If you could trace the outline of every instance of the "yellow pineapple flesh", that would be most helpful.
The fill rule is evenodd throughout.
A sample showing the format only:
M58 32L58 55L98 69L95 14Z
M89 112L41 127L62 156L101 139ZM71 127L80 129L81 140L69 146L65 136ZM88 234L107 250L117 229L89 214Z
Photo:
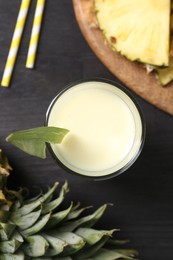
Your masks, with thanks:
M133 61L139 61L143 63L150 64L157 66L169 66L169 53L170 31L170 13L171 5L170 0L94 0L95 7L99 28L102 30L105 37L112 47L114 49Z

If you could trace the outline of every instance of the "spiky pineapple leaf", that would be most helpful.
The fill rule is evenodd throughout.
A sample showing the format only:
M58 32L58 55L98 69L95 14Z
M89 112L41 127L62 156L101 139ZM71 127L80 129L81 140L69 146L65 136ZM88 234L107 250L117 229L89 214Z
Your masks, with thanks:
M42 210L40 208L39 210L32 212L26 215L24 215L20 217L13 218L14 223L19 226L21 230L26 229L30 227L37 221L41 214Z
M70 131L69 130L62 128L45 126L43 127L38 127L31 129L19 131L17 131L7 136L6 141L7 141L20 149L25 152L31 155L39 157L43 159L47 158L46 157L46 143L61 143L66 134Z
M25 254L32 257L37 257L45 255L46 251L49 246L49 245L46 239L42 236L38 235L33 235L35 236L30 236L26 238L26 241L29 242L25 245L24 250Z
M87 216L85 216L81 218L76 220L70 221L61 226L58 230L63 232L67 231L71 231L71 232L81 225L85 224L86 227L91 227L100 219L107 207L107 204L105 204L99 208L93 213Z
M6 241L0 242L0 252L5 253L14 253L16 251L15 240L8 240Z
M7 253L12 254L16 252L16 251L20 246L23 242L23 240L19 235L18 237L15 233L12 238L9 240L4 241L0 242L0 252L3 253Z
M136 251L128 250L123 250L119 252L118 250L111 250L102 248L102 249L99 250L96 255L92 256L92 259L95 260L116 260L120 259L120 260L124 259L122 260L134 260L134 258L132 257L136 256Z
M36 200L34 201L30 201L32 202L28 204L28 203L23 205L23 206L14 211L12 215L12 220L13 218L22 217L20 216L28 214L30 213L39 206L41 206L43 202L44 202L54 193L57 188L59 184L60 183L56 182L51 189L48 190L44 195L40 197Z
M65 182L64 185L63 185L59 195L56 199L51 201L48 203L43 205L42 214L44 214L52 211L60 205L64 198L65 194L69 191L67 182Z
M45 227L45 229L49 229L52 228L62 222L69 214L72 208L72 204L73 206L72 202L71 205L66 209L53 214L51 216L48 222Z
M115 250L124 256L129 257L130 257L131 260L133 256L134 257L138 255L138 252L136 250L128 249L117 249ZM114 249L113 251L115 251Z
M109 238L108 236L103 236L98 242L89 247L86 247L82 248L82 250L75 255L75 259L80 260L84 259L93 258L91 257L95 254L105 245Z
M0 241L4 241L9 239L11 236L16 227L16 225L12 223L0 223Z
M55 237L60 239L66 243L67 245L64 249L61 255L65 256L69 256L69 255L73 254L78 251L85 246L85 242L82 237L72 232L60 232L56 230L51 230L50 233L52 235Z
M63 252L65 246L67 246L67 245L66 241L64 241L58 238L51 235L51 236L48 235L43 233L43 237L47 240L50 246L47 251L46 250L45 256L54 256L58 255L62 252Z
M47 213L49 214L44 215L40 218L39 219L36 223L37 224L35 224L29 228L21 231L22 235L26 237L31 236L38 233L43 229L50 218L51 214L52 213Z
M81 209L72 210L67 217L68 220L70 220L78 218L80 215L82 213L87 209L91 208L91 206L87 206L89 207L79 208Z
M82 237L87 243L88 245L92 245L96 243L105 236L111 237L113 233L116 230L112 230L106 231L108 230L98 230L90 228L80 228L76 230L75 233Z
M24 253L23 252L19 252L15 254L0 254L0 259L3 260L24 260L25 258Z
M74 204L71 212L75 211L75 210L79 209L79 208L81 205L79 201L75 206Z

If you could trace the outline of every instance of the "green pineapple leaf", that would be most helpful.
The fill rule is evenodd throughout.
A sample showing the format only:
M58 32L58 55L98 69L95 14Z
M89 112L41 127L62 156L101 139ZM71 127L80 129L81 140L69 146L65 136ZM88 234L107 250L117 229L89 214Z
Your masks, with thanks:
M78 218L80 215L82 213L87 209L91 208L93 206L88 206L83 208L77 209L76 209L70 212L70 213L67 217L68 220L70 220Z
M72 231L71 232L82 225L85 225L85 227L91 227L101 218L105 211L107 207L107 204L104 204L93 213L90 215L85 216L76 220L66 222L66 223L61 225L61 226L58 230L62 232L68 231Z
M23 216L17 218L13 218L13 222L17 225L21 227L20 228L21 230L26 229L30 227L37 221L41 214L41 209L40 209L36 211L35 211Z
M26 238L26 241L29 243L24 246L24 251L26 255L33 257L39 257L43 255L45 255L46 252L48 247L49 247L49 245L46 239L42 236L38 235L33 235L35 236L30 236Z
M97 252L98 253L91 258L94 260L114 260L118 259L129 260L133 260L134 258L137 254L138 253L134 250L119 250L121 251L115 250L111 250L103 248L102 248Z
M39 127L31 129L19 131L17 131L7 136L6 141L12 144L20 149L25 152L33 156L35 156L44 159L46 158L46 143L61 143L66 134L70 131L69 130L62 128L54 127L42 126L44 127Z
M55 199L45 204L42 209L42 214L46 214L45 213L51 212L59 206L62 202L65 196L65 194L69 191L67 182L65 182L61 189L59 196Z
M72 202L71 205L66 209L55 213L51 215L51 216L48 222L45 227L45 229L49 229L54 227L55 226L56 226L60 223L70 214L72 207Z
M52 195L55 191L57 188L59 183L57 182L56 181L52 188L47 191L43 196L39 197L34 201L30 201L32 202L28 204L28 203L25 204L21 207L13 212L11 216L11 219L15 222L14 218L20 218L22 216L30 213L39 206L43 205L41 204L43 203L52 196Z
M8 240L11 236L16 227L16 225L12 223L0 223L0 241L4 241Z
M43 234L43 236L48 242L50 246L47 250L45 254L45 256L54 256L58 255L63 252L65 246L67 246L67 243L64 241L58 238L52 236L46 235L48 234Z
M88 245L92 245L96 243L100 240L102 239L102 237L106 236L111 237L113 233L116 230L108 230L110 231L104 230L96 230L91 228L87 228L85 227L83 228L78 228L75 233L82 237L86 241Z
M58 238L66 243L66 247L65 245L63 252L60 254L63 256L68 256L77 252L82 249L85 245L85 240L84 242L83 238L72 232L60 232L57 230L51 230L47 233L49 234L56 238Z
M75 255L76 259L79 260L83 259L87 259L91 258L92 259L95 254L97 254L100 249L105 245L109 238L109 236L103 236L99 241L89 247L83 247L82 250Z
M43 215L43 217L39 218L37 222L35 223L37 224L35 224L29 228L21 231L21 234L25 237L31 236L38 233L40 231L41 231L48 221L50 219L51 213L47 213L49 214Z
M7 253L3 254L0 254L0 259L3 260L24 260L25 258L25 256L23 252L19 252L16 254L11 254Z

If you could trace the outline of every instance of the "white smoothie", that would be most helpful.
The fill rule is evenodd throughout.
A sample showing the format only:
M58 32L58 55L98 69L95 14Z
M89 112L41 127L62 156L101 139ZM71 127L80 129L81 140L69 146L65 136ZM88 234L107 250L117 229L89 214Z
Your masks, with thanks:
M105 176L117 171L123 167L137 155L140 145L141 145L142 129L141 119L138 111L132 100L120 89L108 83L94 81L81 83L68 89L55 100L49 113L48 124L50 126L55 126L69 129L69 132L61 144L52 144L51 147L54 153L57 157L65 166L74 171L83 175L92 176Z

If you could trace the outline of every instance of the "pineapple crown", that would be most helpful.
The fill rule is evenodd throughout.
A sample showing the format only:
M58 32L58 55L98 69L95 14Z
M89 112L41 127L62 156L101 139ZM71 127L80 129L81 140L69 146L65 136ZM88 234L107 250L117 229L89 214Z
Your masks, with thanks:
M104 204L93 212L88 214L84 214L89 207L80 208L80 203L75 205L71 202L69 206L64 209L60 207L66 195L69 190L67 181L62 185L57 196L56 194L59 183L57 182L44 193L39 189L38 195L28 199L25 194L30 194L23 188L17 191L6 189L6 182L10 172L11 168L6 157L0 149L0 260L26 260L24 259L46 260L56 259L63 260L94 260L98 260L134 259L137 253L135 250L127 249L121 249L121 247L126 241L113 240L112 235L119 230L115 229L109 230L101 230L95 229L94 225L103 215L108 205Z
M15 199L11 207L6 208L0 207L0 259L5 260L13 259L11 260L35 259L39 260L44 259L49 260L53 259L68 260L79 259L92 260L97 259L101 260L110 259L135 259L136 251L128 249L119 249L120 245L124 244L125 241L112 240L112 236L114 232L118 231L117 229L107 230L99 230L94 228L95 223L102 217L108 205L104 204L96 210L88 215L84 214L88 207L81 208L79 203L75 206L72 202L67 208L59 210L66 194L69 190L67 181L60 189L58 197L55 194L59 183L55 183L46 193L40 193L32 199L27 199L22 195L24 190L14 191L9 191L10 195L12 194ZM112 249L108 248L112 243Z

